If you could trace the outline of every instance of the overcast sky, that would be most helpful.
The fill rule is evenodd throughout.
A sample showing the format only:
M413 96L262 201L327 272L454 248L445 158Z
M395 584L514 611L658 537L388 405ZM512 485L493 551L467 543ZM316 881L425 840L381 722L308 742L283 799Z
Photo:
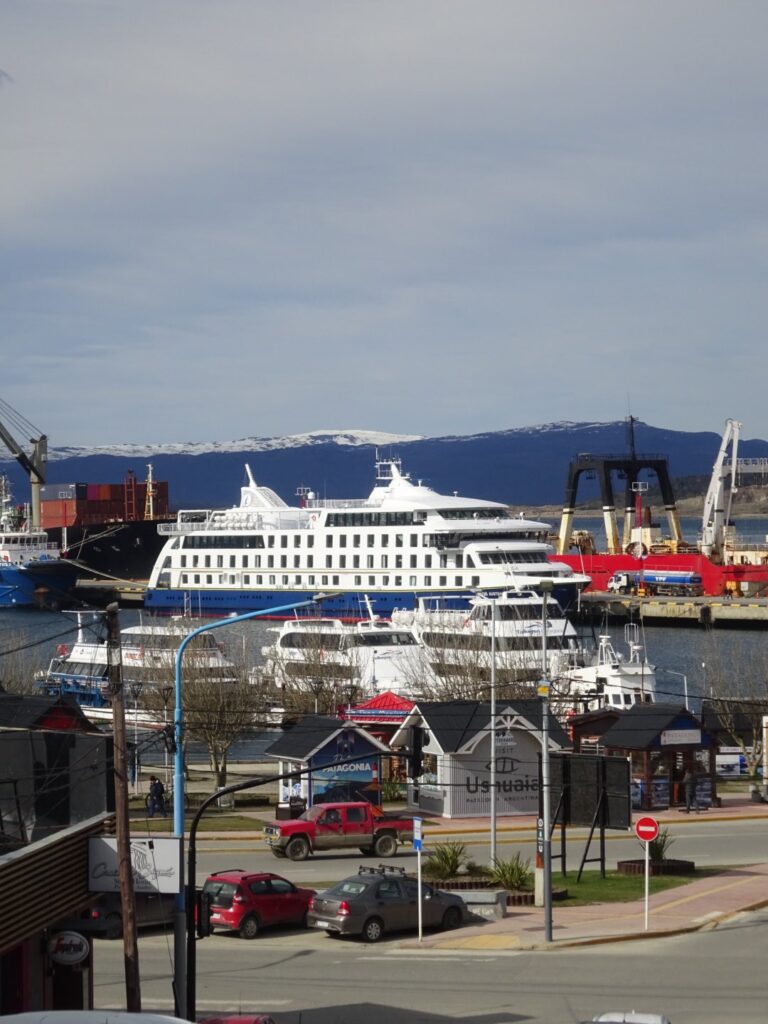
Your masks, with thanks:
M727 416L743 420L745 437L768 437L766 358L768 7L764 0L642 1L338 0L4 0L0 14L0 296L3 362L0 396L58 444L224 440L345 427L428 435L473 433L564 420L614 420L631 413L656 426L721 432Z

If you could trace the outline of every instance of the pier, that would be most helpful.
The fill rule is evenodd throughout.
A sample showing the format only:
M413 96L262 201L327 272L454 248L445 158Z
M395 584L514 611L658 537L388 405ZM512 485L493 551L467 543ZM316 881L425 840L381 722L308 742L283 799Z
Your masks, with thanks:
M575 617L581 622L594 622L606 619L617 622L639 618L649 624L680 627L688 625L703 628L748 628L753 629L768 628L768 598L752 598L657 596L620 595L590 592L581 595Z

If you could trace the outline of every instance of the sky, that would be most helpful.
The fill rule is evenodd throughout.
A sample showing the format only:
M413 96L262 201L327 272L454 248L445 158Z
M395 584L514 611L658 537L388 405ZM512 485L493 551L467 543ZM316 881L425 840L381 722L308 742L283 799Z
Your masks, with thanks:
M4 0L0 16L0 344L4 356L0 396L58 445L208 441L351 428L423 435L469 434L560 421L611 421L632 414L656 427L721 432L727 416L743 421L743 437L768 437L766 366L768 135L766 131L768 6L763 0L599 0L160 0Z

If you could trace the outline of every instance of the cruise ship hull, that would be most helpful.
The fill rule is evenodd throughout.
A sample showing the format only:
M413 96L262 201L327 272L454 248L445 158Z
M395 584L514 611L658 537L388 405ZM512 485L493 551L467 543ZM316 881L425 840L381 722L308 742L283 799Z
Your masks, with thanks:
M213 590L188 591L176 589L153 588L146 592L145 608L157 614L177 615L186 614L202 617L215 617L261 611L265 618L283 620L294 616L290 610L276 611L290 605L314 600L321 596L320 607L322 614L352 622L366 620L372 614L388 619L395 610L414 610L422 597L451 597L455 607L459 605L469 609L476 590L447 591L443 594L436 590L417 592L387 591L347 591L343 592L284 588L279 590L255 589L235 591ZM576 600L576 590L571 584L554 587L553 597L566 609Z

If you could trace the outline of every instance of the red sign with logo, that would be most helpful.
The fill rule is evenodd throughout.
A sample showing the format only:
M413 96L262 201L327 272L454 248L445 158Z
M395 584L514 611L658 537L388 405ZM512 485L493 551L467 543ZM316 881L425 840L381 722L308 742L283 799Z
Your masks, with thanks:
M635 832L638 839L645 842L649 842L653 840L658 836L659 830L659 825L656 819L650 816L646 816L638 819L635 824Z

